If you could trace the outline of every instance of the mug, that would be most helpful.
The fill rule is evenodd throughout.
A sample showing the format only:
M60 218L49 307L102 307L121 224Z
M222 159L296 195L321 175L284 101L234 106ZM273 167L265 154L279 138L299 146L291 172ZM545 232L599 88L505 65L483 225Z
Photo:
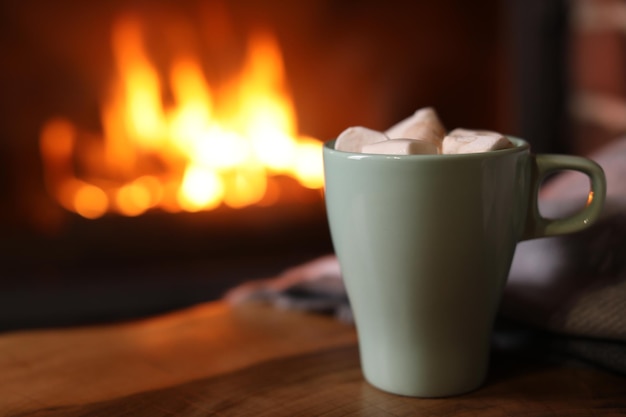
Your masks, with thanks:
M376 387L395 394L423 397L445 397L464 393L482 386L487 372L492 328L517 243L522 240L575 232L591 225L600 215L606 192L606 181L601 167L592 161L581 157L561 155L533 155L526 141L510 137L513 148L481 153L445 155L378 155L335 151L333 140L324 144L325 198L332 240L353 312L358 336L361 366L365 379ZM537 205L539 187L548 174L561 170L578 170L590 178L591 184L587 205L568 218L550 219L542 217Z

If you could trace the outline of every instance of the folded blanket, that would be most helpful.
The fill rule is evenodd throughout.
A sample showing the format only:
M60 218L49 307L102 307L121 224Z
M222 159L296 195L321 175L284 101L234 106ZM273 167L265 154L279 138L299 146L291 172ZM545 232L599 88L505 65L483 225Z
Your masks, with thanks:
M518 244L501 306L500 317L521 325L518 330L525 332L532 329L534 344L547 351L561 353L626 375L626 138L616 141L589 157L603 166L607 179L607 201L600 221L584 231L568 235L524 241ZM225 299L235 303L251 300L262 300L283 308L330 313L345 321L353 321L348 300L342 281L339 265L334 255L329 255L291 269L276 277L247 283L228 292ZM579 173L568 171L560 174L542 187L539 198L541 213L547 217L562 217L583 206L589 186L587 177Z
M501 315L544 331L542 341L546 346L601 366L626 374L626 138L616 141L589 157L603 166L607 179L607 200L600 220L585 231L569 235L526 241L518 244L501 306ZM582 174L569 171L563 173L542 188L540 195L540 210L546 217L563 217L584 204L584 197L589 187L588 179Z

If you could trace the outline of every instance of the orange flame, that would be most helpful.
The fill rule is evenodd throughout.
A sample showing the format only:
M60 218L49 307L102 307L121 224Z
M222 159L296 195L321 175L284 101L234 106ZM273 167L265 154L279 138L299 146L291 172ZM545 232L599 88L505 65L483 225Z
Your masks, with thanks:
M135 20L122 19L114 27L112 43L119 77L101 111L103 135L95 138L81 132L68 120L56 118L48 121L41 131L40 146L47 183L59 203L67 209L87 218L96 218L112 211L127 216L137 216L152 208L160 208L171 212L209 210L224 204L235 209L259 203L267 197L270 177L281 174L292 176L305 188L320 189L323 185L321 141L298 135L296 118L291 100L286 92L281 53L274 38L266 33L258 33L251 38L245 63L219 106L197 60L191 56L179 56L171 66L168 80L175 105L164 107L162 88L158 73L145 52L140 25Z

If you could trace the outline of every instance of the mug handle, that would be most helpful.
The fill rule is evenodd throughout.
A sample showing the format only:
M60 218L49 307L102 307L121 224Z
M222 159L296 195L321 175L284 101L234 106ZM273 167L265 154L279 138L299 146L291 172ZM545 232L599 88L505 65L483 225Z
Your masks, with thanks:
M596 162L583 157L564 155L545 155L534 155L534 168L531 199L525 235L522 240L572 233L582 230L592 225L600 216L606 196L606 182L604 171ZM540 214L538 206L538 197L539 189L544 178L551 173L564 170L572 170L581 172L589 177L591 185L586 205L583 209L572 215L564 218L554 219L545 218Z

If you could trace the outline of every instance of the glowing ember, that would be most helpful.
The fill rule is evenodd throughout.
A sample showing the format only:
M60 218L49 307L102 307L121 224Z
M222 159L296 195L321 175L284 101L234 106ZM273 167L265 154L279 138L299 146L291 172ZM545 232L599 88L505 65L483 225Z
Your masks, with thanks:
M321 141L298 135L296 119L291 101L286 93L281 54L274 39L266 33L258 33L250 39L246 63L224 96L228 98L218 104L197 60L190 56L179 57L170 67L169 84L175 104L164 107L158 73L145 52L140 26L135 20L123 19L114 28L113 49L119 75L101 112L103 134L98 138L81 131L65 119L50 119L41 130L40 146L47 182L53 195L62 206L87 218L97 218L110 211L127 216L137 216L152 208L158 208L172 212L210 210L224 204L233 208L270 203L275 196L271 189L273 175L289 175L305 187L318 190L323 184Z

